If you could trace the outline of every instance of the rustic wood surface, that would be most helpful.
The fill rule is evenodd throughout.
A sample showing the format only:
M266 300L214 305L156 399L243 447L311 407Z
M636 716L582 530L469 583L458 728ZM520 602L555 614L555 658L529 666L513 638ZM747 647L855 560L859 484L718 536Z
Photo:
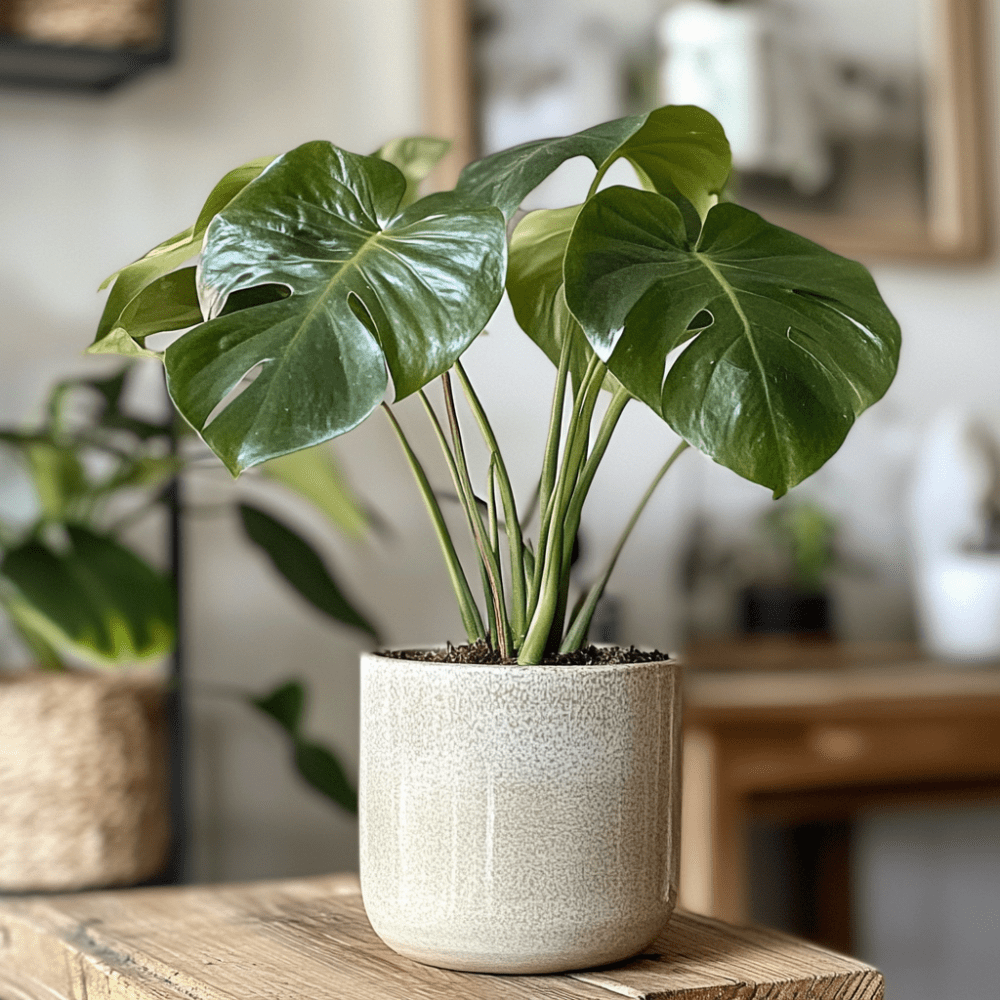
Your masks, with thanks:
M880 974L867 965L768 930L739 928L685 913L676 913L663 937L646 954L618 966L557 976L493 976L451 972L419 965L394 954L378 940L365 917L356 877L345 875L237 886L147 889L0 900L0 996L5 1000L57 1000L70 997L109 1000L253 1000L257 998L393 998L419 1000L453 997L499 1000L614 1000L615 995L641 1000L664 998L699 1000L813 998L828 1000L877 1000L885 995Z

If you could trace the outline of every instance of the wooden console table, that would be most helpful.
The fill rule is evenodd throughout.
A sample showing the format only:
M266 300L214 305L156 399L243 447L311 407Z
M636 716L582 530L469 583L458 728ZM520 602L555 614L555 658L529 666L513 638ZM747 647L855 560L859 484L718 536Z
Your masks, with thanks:
M350 875L236 886L146 889L0 900L0 999L5 1000L50 1000L98 998L105 1000L319 1000L351 998L530 1000L614 1000L623 996L641 1000L721 1000L765 996L772 999L879 1000L885 995L881 975L869 966L770 930L734 928L707 918L678 913L647 955L613 967L555 976L494 976L452 972L423 966L396 955L380 942L366 920L356 879Z
M740 662L740 648L734 645L713 653L716 668L728 656L734 670L688 669L685 679L685 718L681 901L686 908L738 923L748 920L747 836L750 821L757 816L787 824L846 821L865 810L960 801L1000 795L1000 668L947 665L920 660L838 657L836 647L783 647L784 661L769 652L768 669L760 669L752 646L744 648L744 662ZM835 881L846 904L848 878Z

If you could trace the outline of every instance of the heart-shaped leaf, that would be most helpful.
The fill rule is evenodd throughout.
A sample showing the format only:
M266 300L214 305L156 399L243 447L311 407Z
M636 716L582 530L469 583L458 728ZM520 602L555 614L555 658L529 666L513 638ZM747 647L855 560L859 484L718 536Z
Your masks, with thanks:
M233 472L328 439L358 425L381 400L391 372L397 400L412 393L449 368L483 328L502 296L507 244L502 216L490 206L469 206L451 192L432 195L396 214L407 183L397 167L380 159L347 153L325 142L311 142L284 155L246 187L211 224L200 263L199 291L207 321L181 337L165 351L169 391L179 410ZM279 300L220 316L228 297L242 289L282 284L292 293ZM226 398L259 365L258 377L232 402Z
M199 304L195 279L196 268L192 266L168 273L152 281L138 292L121 311L114 325L97 345L93 345L89 353L113 353L142 356L160 356L144 347L146 337L156 333L188 328L200 323L203 318Z
M721 125L711 114L696 106L668 106L649 113L639 129L628 137L614 154L614 158L624 157L632 163L648 188L669 196L676 191L691 203L703 219L722 191L731 172L731 155L729 145Z
M465 167L455 188L470 198L497 206L509 220L527 195L567 159L586 155L600 171L621 157L630 161L649 184L662 193L680 192L704 214L729 177L731 166L730 148L720 125L711 114L693 106L664 106L643 115L619 119L564 137L534 141L488 156Z
M67 528L70 545L66 552L57 552L34 540L8 551L0 564L0 576L15 589L8 606L20 627L41 637L50 646L103 666L162 655L173 647L175 624L173 595L167 579L115 540L75 525Z
M899 328L865 269L730 203L711 208L696 248L689 247L678 207L660 194L613 186L591 199L579 215L565 255L566 300L594 348L625 387L652 407L683 438L732 470L781 494L816 470L838 449L856 417L885 393L896 371L900 341ZM691 340L667 372L668 354Z
M140 305L135 303L136 298L152 283L185 263L200 251L203 238L213 217L226 206L239 191L260 174L272 158L266 157L251 161L227 173L212 190L193 225L155 247L140 259L113 274L101 285L102 289L114 283L103 312L95 339L88 349L88 353L114 353L137 356L149 356L155 354L145 349L142 338L150 331L133 330L136 311L149 313L150 309L170 302L164 297L175 291L182 295L178 306L167 308L171 315L190 302L187 285L166 285ZM178 325L164 325L160 329L177 329L201 320L200 314L189 323Z

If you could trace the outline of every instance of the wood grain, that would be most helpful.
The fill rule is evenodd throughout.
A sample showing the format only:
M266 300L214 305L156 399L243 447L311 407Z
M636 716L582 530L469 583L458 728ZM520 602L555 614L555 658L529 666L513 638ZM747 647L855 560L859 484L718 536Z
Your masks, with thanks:
M617 966L559 976L499 976L459 973L418 965L391 952L376 938L365 916L356 879L352 876L325 877L239 886L149 889L0 901L0 994L7 1000L60 1000L68 997L111 1000L235 1000L356 997L425 1000L454 997L496 1000L614 1000L615 995L641 1000L785 1000L880 1000L884 995L881 975L865 964L768 930L737 928L685 913L676 913L663 937L644 956Z

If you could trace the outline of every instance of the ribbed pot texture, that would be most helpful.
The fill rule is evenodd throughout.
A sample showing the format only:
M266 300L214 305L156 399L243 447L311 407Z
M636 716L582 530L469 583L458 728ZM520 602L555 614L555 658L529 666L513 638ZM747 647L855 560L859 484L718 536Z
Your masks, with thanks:
M680 797L680 701L677 666L667 661L621 665L532 667L428 663L367 654L361 660L360 864L366 912L377 934L397 952L424 963L459 970L500 973L545 973L590 967L630 958L653 942L668 922L677 895Z

